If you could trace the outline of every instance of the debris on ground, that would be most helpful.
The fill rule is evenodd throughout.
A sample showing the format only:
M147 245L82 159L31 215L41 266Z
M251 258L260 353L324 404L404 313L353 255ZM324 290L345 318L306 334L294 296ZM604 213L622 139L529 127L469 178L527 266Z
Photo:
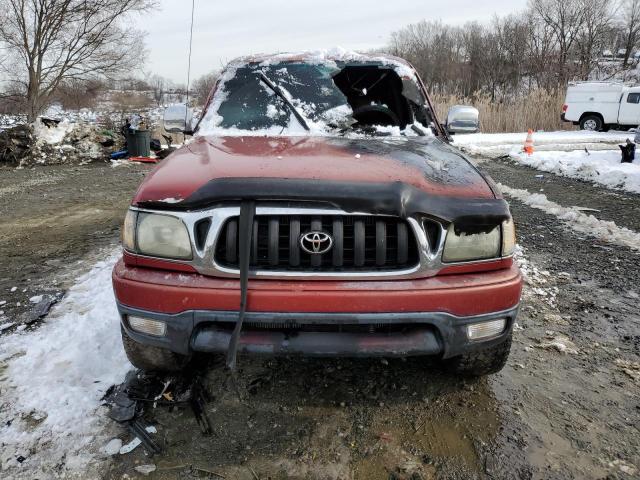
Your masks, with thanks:
M145 424L144 417L145 413L158 407L166 407L170 409L180 406L190 406L203 434L208 435L212 433L211 424L205 410L205 405L212 399L202 384L200 377L196 374L181 376L169 375L165 376L137 371L132 371L127 374L124 382L109 389L104 398L106 403L110 408L109 417L113 420L126 426L134 436L134 440L120 448L120 453L128 453L141 444L150 455L163 451L148 434L155 433L155 428Z
M26 317L24 323L30 324L46 316L52 307L54 305L62 298L63 294L60 293L56 295L39 295L30 298L30 302L35 304L33 308L28 312L26 313Z
M631 378L636 381L640 381L640 362L633 362L628 360L620 359L616 359L615 364L626 374Z
M31 127L27 125L19 125L0 132L0 162L12 165L18 165L22 159L29 155L34 142L33 131Z
M123 441L119 438L115 438L111 440L103 447L102 451L103 451L106 455L111 456L118 454L123 445Z
M72 164L84 164L98 160L106 160L114 146L122 143L120 136L95 124L83 123L71 123L66 119L61 121L44 118L40 118L30 125L19 125L0 132L0 165L5 164L10 166L27 167L35 165Z
M575 345L569 338L565 336L560 334L556 334L552 331L547 331L545 336L545 340L540 340L538 344L534 346L542 349L554 349L561 353L573 354L577 354L578 351Z
M156 465L154 464L143 464L145 465L141 465L134 467L134 470L144 475L148 475L156 470Z
M136 156L134 157L130 157L129 160L131 161L143 163L157 163L158 159L153 157L141 156Z

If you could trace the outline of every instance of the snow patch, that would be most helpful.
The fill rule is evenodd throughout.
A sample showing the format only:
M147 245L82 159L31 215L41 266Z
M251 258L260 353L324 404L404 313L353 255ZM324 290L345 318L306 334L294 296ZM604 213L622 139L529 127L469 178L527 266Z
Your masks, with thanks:
M528 259L525 254L525 249L517 244L514 253L514 259L518 266L525 282L528 288L524 289L523 294L525 298L534 297L552 307L556 307L556 298L559 291L559 287L550 285L551 272L539 268Z
M366 55L338 46L332 48L294 52L290 52L274 55L270 55L268 59L261 62L260 66L266 66L284 61L293 57L299 58L306 63L331 65L337 68L336 61L345 62L353 61L372 62L377 62L392 67L399 76L414 79L415 77L413 69L405 62L397 58L381 54L377 56ZM246 62L251 57L240 60ZM257 58L262 55L256 55Z
M564 207L547 199L546 195L538 193L532 193L524 189L516 189L498 183L501 191L510 197L518 200L530 206L555 216L562 220L575 231L586 234L602 241L627 247L640 252L640 233L618 226L612 221L599 220L592 215L585 214L574 207Z
M61 121L55 126L47 127L39 118L34 122L33 127L35 136L38 141L49 144L59 144L64 138L68 134L74 129L74 124L69 122L66 118Z
M54 465L62 464L69 471L84 469L99 451L96 442L103 446L108 439L102 431L106 418L100 407L101 398L110 386L120 382L131 366L125 357L120 338L119 317L115 304L111 281L111 271L120 254L119 248L109 254L106 260L96 263L90 271L80 277L62 301L51 312L38 330L27 333L18 333L4 337L0 345L0 363L3 373L0 383L2 402L0 410L0 440L4 455L0 459L2 470L30 468L30 475L36 469L49 470ZM27 459L19 465L16 458L21 455Z
M172 197L170 197L163 199L157 201L164 203L173 204L179 203L183 201L183 199L176 198Z
M584 149L592 150L599 149L611 149L612 145L623 143L628 139L633 140L634 133L617 131L603 132L577 131L555 131L551 132L533 132L534 147L536 151L546 151L550 150L561 151ZM527 133L481 133L458 135L453 136L453 144L471 154L495 158L506 155L515 154L522 152Z
M640 160L636 159L634 163L621 163L621 151L617 150L609 150L588 152L584 150L567 152L555 151L534 152L531 156L524 153L512 152L509 157L521 164L543 171L550 172L557 175L594 182L612 188L616 188L632 192L640 193Z

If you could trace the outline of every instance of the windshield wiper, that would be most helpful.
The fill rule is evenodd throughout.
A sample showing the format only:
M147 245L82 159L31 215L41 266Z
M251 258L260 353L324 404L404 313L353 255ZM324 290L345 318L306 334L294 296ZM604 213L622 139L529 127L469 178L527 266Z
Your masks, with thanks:
M304 118L296 108L286 96L280 87L276 85L262 72L260 72L260 80L270 89L283 100L288 107L305 130L310 131L310 128Z

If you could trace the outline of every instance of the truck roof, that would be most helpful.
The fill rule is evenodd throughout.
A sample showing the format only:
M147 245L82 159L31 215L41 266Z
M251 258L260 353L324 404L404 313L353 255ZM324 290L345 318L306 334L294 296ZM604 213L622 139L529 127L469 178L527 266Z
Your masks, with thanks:
M337 62L362 63L379 63L406 67L413 70L412 65L405 59L384 53L363 53L341 49L342 48L333 48L335 49L302 51L298 52L287 52L271 54L266 54L260 53L239 57L229 62L232 64L265 64L285 62L305 62L314 63Z
M569 82L568 87L592 88L604 88L608 87L621 89L626 86L628 86L621 82L603 81L582 81L578 82Z

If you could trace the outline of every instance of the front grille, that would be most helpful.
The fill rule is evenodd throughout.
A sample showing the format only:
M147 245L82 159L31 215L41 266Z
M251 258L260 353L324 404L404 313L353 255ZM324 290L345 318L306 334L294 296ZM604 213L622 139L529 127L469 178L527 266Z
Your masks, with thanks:
M417 246L413 231L406 221L395 217L352 215L257 215L254 220L250 265L257 270L288 271L349 272L402 270L416 266L419 260ZM216 243L215 262L222 267L239 269L238 216L228 219L222 227ZM327 252L322 254L305 252L300 246L300 236L311 231L324 232L332 236L334 246Z

